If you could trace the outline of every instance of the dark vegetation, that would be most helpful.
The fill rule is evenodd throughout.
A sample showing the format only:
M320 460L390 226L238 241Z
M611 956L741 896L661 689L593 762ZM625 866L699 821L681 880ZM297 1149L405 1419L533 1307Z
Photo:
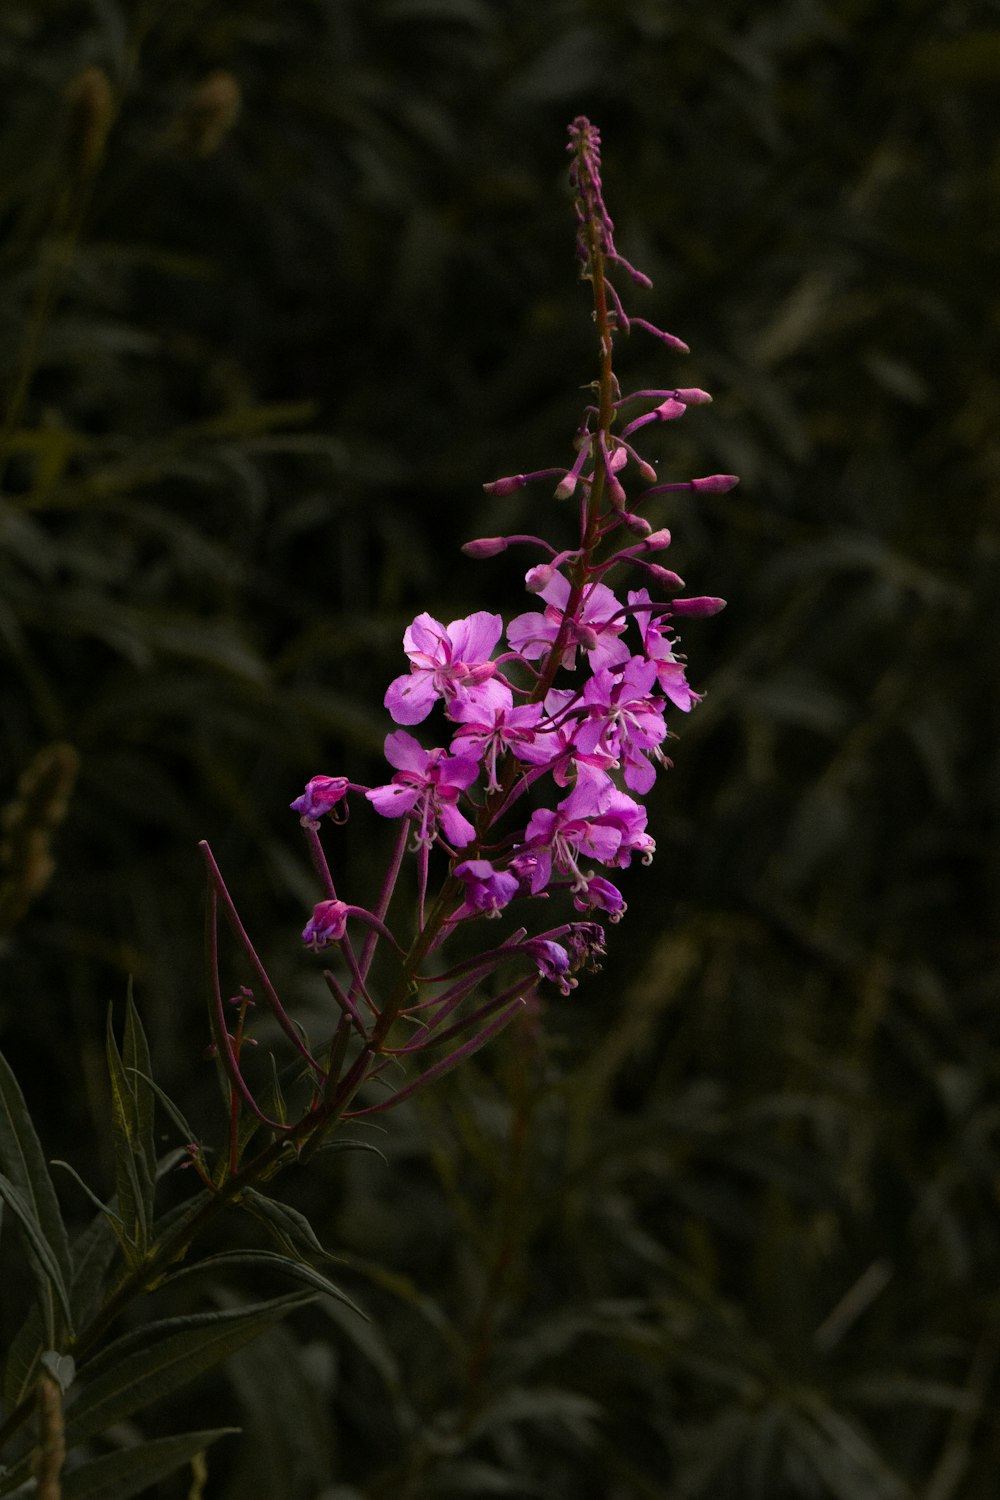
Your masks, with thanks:
M208 1133L219 1111L203 1005L201 869L194 844L209 838L290 1009L314 1016L324 994L296 936L316 894L289 803L315 771L374 779L388 722L380 704L412 614L524 608L519 556L472 564L457 551L466 537L527 528L544 495L485 498L482 481L562 460L592 363L586 294L575 281L563 154L566 123L584 111L603 128L607 193L623 249L653 275L648 314L691 344L684 361L634 337L622 363L637 385L701 384L716 398L662 436L663 475L740 473L735 492L663 506L681 576L730 607L683 632L694 684L707 692L654 799L657 863L628 877L629 912L598 975L391 1119L373 1154L322 1156L283 1189L342 1263L330 1272L372 1315L369 1325L334 1304L288 1318L191 1391L187 1425L244 1427L209 1453L209 1495L281 1500L500 1495L631 1500L993 1500L1000 1461L1000 1040L997 1028L997 747L1000 242L1000 7L994 1L775 0L762 4L579 0L8 0L0 9L0 383L0 795L6 804L0 892L0 1046L19 1076L46 1149L109 1194L103 1026L132 979L160 1081ZM384 850L344 834L342 887L369 891ZM4 1342L21 1322L16 1242L5 1227L0 1264ZM90 1206L66 1177L62 1203L81 1228ZM176 1431L178 1412L153 1409L141 1430ZM249 1291L236 1279L212 1292L218 1306Z

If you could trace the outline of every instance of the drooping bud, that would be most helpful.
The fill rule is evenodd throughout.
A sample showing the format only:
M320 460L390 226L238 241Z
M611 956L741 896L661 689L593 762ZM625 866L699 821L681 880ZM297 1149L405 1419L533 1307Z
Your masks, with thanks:
M671 604L671 612L676 615L681 615L693 617L705 617L713 615L725 608L726 600L707 596L674 599Z
M689 353L690 349L688 345L676 336L660 329L643 318L639 318L632 316L630 320L632 326L642 328L671 348L682 353Z
M652 531L652 526L645 518L626 511L621 511L619 518L630 533L641 538L648 538Z
M471 540L462 545L461 550L465 555L475 559L484 559L498 555L506 550L508 546L508 540L503 537L491 537Z
M527 482L527 477L523 474L503 477L491 482L484 483L482 487L487 494L500 497L505 497L521 489Z
M721 474L699 478L695 478L689 482L689 487L696 492L715 494L723 494L734 488L739 482L738 476Z
M673 571L656 564L646 564L645 568L650 577L662 587L669 589L684 588L684 580Z

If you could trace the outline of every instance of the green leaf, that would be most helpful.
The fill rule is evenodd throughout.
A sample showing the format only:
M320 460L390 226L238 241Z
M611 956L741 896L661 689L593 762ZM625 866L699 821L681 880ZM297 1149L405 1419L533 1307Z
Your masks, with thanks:
M151 1061L147 1038L134 1002L132 984L130 979L127 993L125 1026L123 1040L123 1062L131 1083L135 1122L136 1146L143 1156L147 1174L151 1182L155 1182L157 1165L154 1125L154 1093L148 1081L152 1072Z
M112 1102L112 1131L118 1204L121 1227L119 1237L129 1263L133 1267L141 1263L148 1249L153 1212L155 1164L147 1158L147 1141L151 1149L151 1125L152 1097L145 1082L138 1078L135 1070L138 1064L133 1061L131 1073L126 1067L114 1037L111 1010L109 1006L106 1047ZM133 1027L125 1045L133 1058L143 1050ZM144 1101L140 1106L139 1092L141 1088Z
M0 1053L0 1164L16 1202L4 1192L4 1198L17 1216L28 1239L45 1312L51 1326L47 1327L48 1341L53 1347L58 1341L49 1287L54 1287L66 1313L67 1323L71 1327L66 1289L72 1272L67 1235L43 1152L18 1083L5 1059Z
M116 1453L103 1456L85 1463L62 1479L62 1500L129 1500L195 1457L222 1436L239 1433L239 1428L225 1427L155 1439Z
M302 1251L307 1255L317 1255L324 1258L332 1258L322 1245L308 1220L303 1214L287 1205L266 1197L255 1189L248 1188L240 1196L239 1205L265 1225L275 1240L287 1254L296 1259L302 1259Z
M294 1309L306 1306L315 1296L314 1292L293 1294L239 1308L172 1319L145 1326L116 1340L79 1373L76 1389L79 1393L66 1414L66 1446L75 1445L102 1432L109 1426L193 1381L196 1377L234 1352Z
M49 1344L56 1344L54 1312L51 1303L51 1292L55 1292L64 1315L67 1329L72 1333L72 1318L67 1288L59 1261L53 1248L45 1237L34 1213L34 1206L4 1174L0 1174L0 1197L14 1213L22 1229L43 1301L43 1312L49 1325L46 1330Z
M343 1302L362 1317L367 1316L350 1297L314 1268L299 1258L293 1258L266 1250L237 1250L222 1252L209 1256L166 1277L164 1285L206 1271L244 1265L280 1272L302 1282L316 1290Z
M70 1291L73 1310L79 1327L84 1327L96 1313L103 1302L107 1277L118 1247L118 1242L111 1219L111 1208L102 1206L100 1212L74 1242L72 1249L74 1269Z

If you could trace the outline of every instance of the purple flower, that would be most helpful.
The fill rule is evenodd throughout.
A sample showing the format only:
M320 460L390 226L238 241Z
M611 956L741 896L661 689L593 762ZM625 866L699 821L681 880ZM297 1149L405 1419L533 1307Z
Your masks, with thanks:
M538 809L532 814L525 831L525 843L511 862L511 867L529 882L532 894L537 895L551 882L553 870L572 876L575 887L586 882L577 865L577 857L582 851L604 863L609 863L618 851L621 837L616 827L605 828L598 820L600 812L610 804L614 789L609 777L588 767L580 767L575 788L555 809Z
M519 882L516 876L504 871L496 871L491 862L484 859L464 861L456 866L453 873L465 883L465 906L470 910L484 913L490 917L497 916L516 894Z
M306 946L317 952L333 942L341 940L345 936L347 915L350 909L344 902L337 900L325 900L314 907L313 913L302 934L302 939Z
M598 832L603 835L605 847L613 843L612 853L597 856L603 863L621 868L629 866L632 853L640 853L645 864L650 864L655 850L655 841L645 831L647 817L646 808L613 787L602 808L592 819L592 837L596 843Z
M663 700L650 696L657 679L657 663L633 656L618 675L607 668L598 672L585 683L583 698L591 716L577 729L574 744L584 755L600 750L624 764L624 779L627 786L641 794L647 793L655 782L655 768L647 758L647 752L658 754L658 747L668 733L662 716Z
M598 959L605 954L605 934L602 926L595 922L570 923L565 931L564 941L569 953L571 972L584 967L592 971L601 968Z
M479 767L472 757L450 755L443 749L424 750L413 736L402 729L387 735L384 747L386 758L398 771L390 783L368 790L365 795L379 813L387 818L413 814L420 821L416 839L418 844L428 845L437 837L439 824L451 846L463 847L474 839L476 829L455 807L460 794L477 779Z
M626 904L619 890L609 881L603 877L589 874L574 892L573 903L576 909L581 912L597 908L606 912L610 921L614 924L620 920L627 908Z
M538 937L526 941L521 946L522 951L529 955L535 963L541 977L552 981L558 984L563 994L569 994L578 982L570 976L571 962L566 948L550 939Z
M474 757L483 763L487 772L487 791L498 791L497 761L509 752L522 761L536 765L544 764L559 747L552 744L552 736L537 732L545 710L540 703L513 706L512 694L507 690L508 701L484 702L467 698L457 698L451 706L451 717L461 724L453 739L452 748L455 753Z
M618 639L625 629L625 615L614 593L606 585L596 582L587 585L567 629L562 660L562 667L572 670L576 662L577 648L587 650L592 670L618 665L629 659L629 648ZM512 620L506 633L512 649L529 660L543 656L555 642L560 632L571 593L571 587L565 576L557 570L539 593L547 605L544 613L528 612Z
M347 778L318 775L310 779L303 794L289 805L300 814L300 821L304 827L317 827L320 819L329 812L345 797L349 787Z
M396 678L385 693L384 705L398 724L416 724L426 718L438 698L450 703L460 691L468 698L477 692L490 701L490 682L497 670L490 658L502 634L503 622L500 616L481 611L444 626L427 613L419 614L404 634L404 647L411 661L411 674Z
M676 643L671 636L665 610L657 613L646 588L628 594L628 602L633 609L642 634L644 652L647 658L655 664L657 679L662 690L676 707L688 713L701 696L692 690L686 680L683 660L675 654L673 648Z

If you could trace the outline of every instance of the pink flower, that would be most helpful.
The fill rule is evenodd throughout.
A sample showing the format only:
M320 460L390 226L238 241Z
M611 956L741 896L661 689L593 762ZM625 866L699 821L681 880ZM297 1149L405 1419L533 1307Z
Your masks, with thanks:
M318 775L310 779L303 794L289 805L292 809L300 813L300 821L304 827L317 827L320 819L329 812L346 796L349 786L347 778Z
M655 782L655 768L647 758L647 752L658 754L658 747L668 733L662 716L663 700L650 695L657 680L657 664L642 657L632 657L621 674L604 668L586 682L583 697L591 715L577 730L575 744L585 755L599 749L624 763L624 779L627 786L641 794L648 792Z
M529 884L532 894L539 895L550 882L553 870L573 877L574 887L587 883L576 864L581 851L606 864L617 854L620 838L615 828L605 829L598 821L600 812L609 805L614 789L609 777L588 767L580 767L575 788L555 809L538 809L532 814L525 831L525 842L510 864Z
M595 909L605 910L611 923L618 922L626 910L626 904L619 890L609 881L603 877L589 874L574 892L573 903L579 912Z
M686 680L684 661L674 653L675 643L667 623L668 613L653 605L647 589L628 593L628 602L633 609L642 634L644 653L655 664L657 679L662 690L676 707L687 713L700 699L700 695L692 690Z
M419 614L404 634L404 647L411 661L411 674L396 678L385 693L384 704L397 724L416 724L425 719L439 697L450 703L461 691L467 698L479 691L488 701L492 696L488 686L497 669L490 658L502 634L503 622L500 616L481 611L444 626L427 613Z
M491 917L499 915L501 909L509 903L517 891L519 882L516 876L504 871L497 871L489 860L482 859L463 861L455 867L454 873L466 886L465 905L470 911L482 912Z
M451 708L451 717L461 723L451 743L454 753L473 756L484 764L487 772L487 791L498 791L497 764L509 751L517 758L530 764L544 764L553 752L552 737L538 734L538 727L544 712L542 705L537 703L514 706L508 689L506 702L497 701L486 703L465 698L456 699Z
M529 955L535 963L541 977L557 983L564 994L569 994L578 982L570 974L571 961L567 950L553 940L537 937L526 941L521 945L522 951Z
M463 847L475 837L475 828L458 810L455 805L461 793L477 779L479 767L472 757L450 755L443 749L424 750L413 736L401 729L387 735L384 747L386 758L398 771L390 783L369 790L365 795L379 813L387 818L414 814L419 821L416 843L428 845L437 837L439 825L451 846Z
M618 639L625 629L625 615L614 593L606 585L596 582L587 585L567 629L561 666L571 671L575 665L578 646L587 651L592 670L618 665L629 659L629 648ZM558 637L572 592L569 582L558 570L539 592L547 606L544 613L528 612L513 619L506 632L512 649L530 661L546 654Z
M341 940L345 936L347 915L350 909L344 902L337 900L325 900L314 907L313 913L302 934L302 939L306 946L317 952L333 942Z

